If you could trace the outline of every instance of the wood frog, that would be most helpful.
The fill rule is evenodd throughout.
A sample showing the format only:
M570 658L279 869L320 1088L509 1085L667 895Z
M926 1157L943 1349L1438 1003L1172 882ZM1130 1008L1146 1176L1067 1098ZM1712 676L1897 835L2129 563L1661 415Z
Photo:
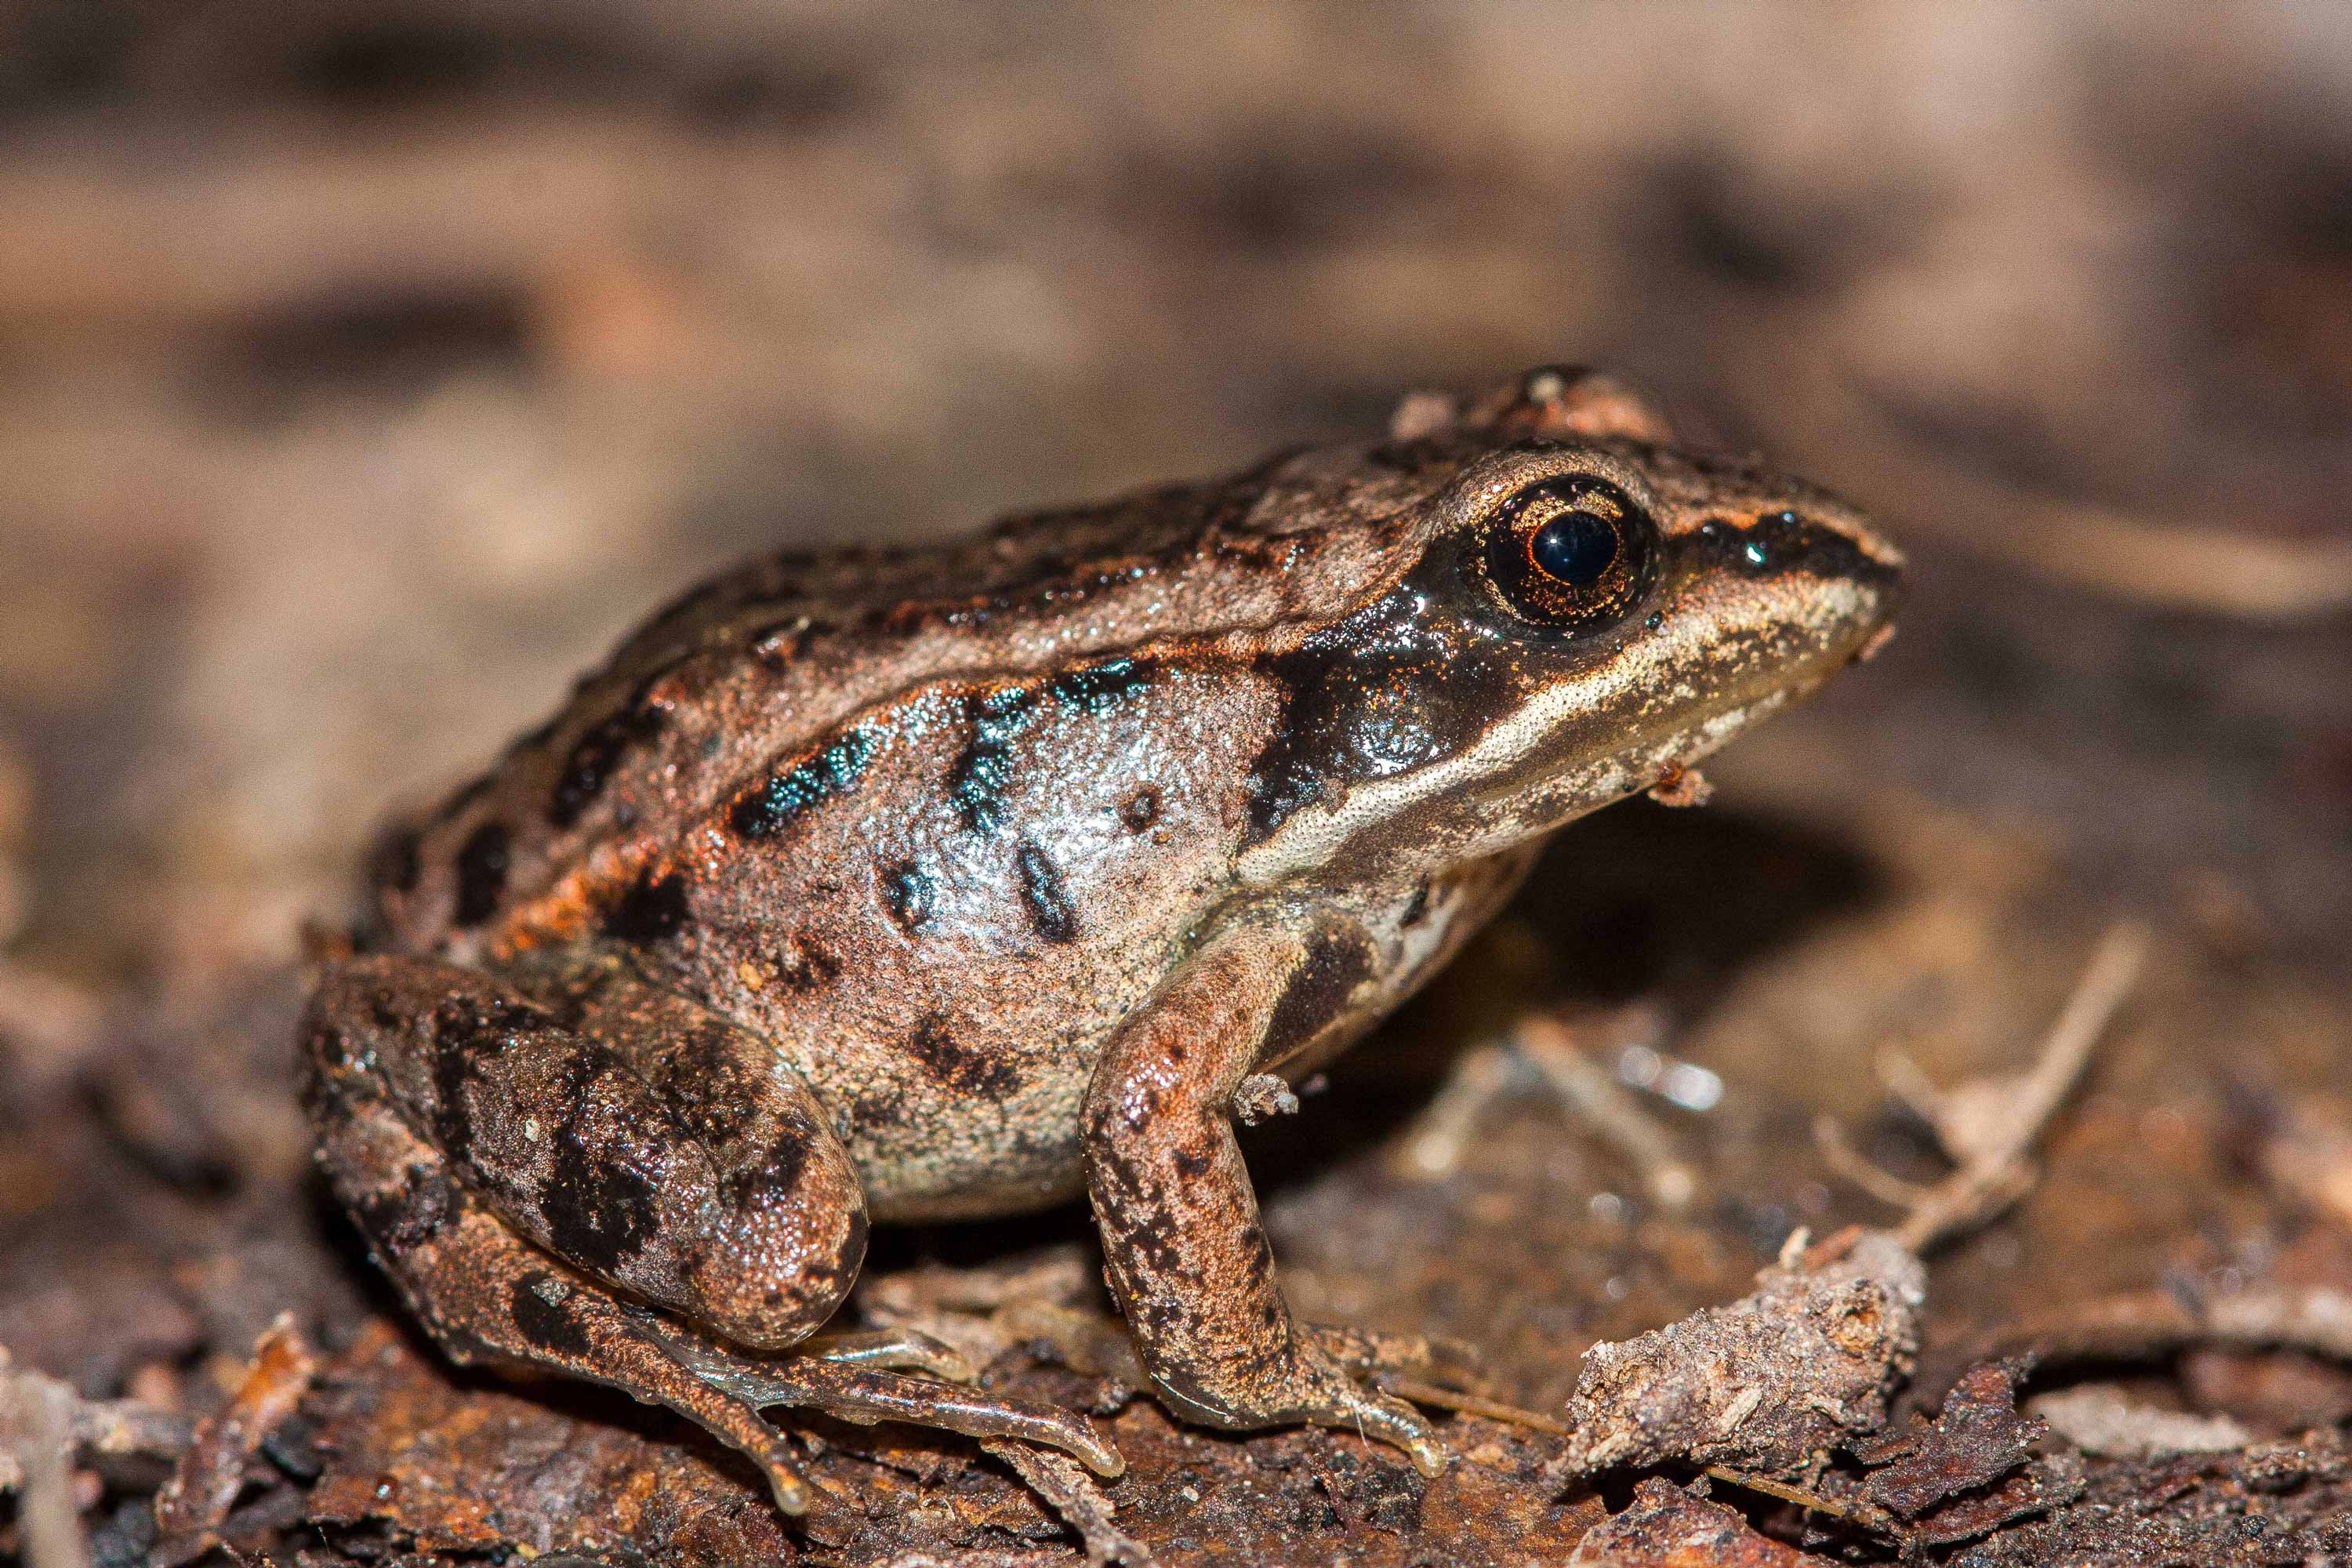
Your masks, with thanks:
M1891 616L1901 557L1853 509L1811 486L1677 447L1655 413L1605 376L1549 367L1480 393L1411 396L1383 437L1277 454L1234 476L1011 519L947 547L781 552L712 579L656 615L481 777L378 846L350 954L326 966L306 1016L306 1092L327 1171L382 1266L449 1354L552 1368L671 1406L755 1460L787 1512L806 1508L811 1489L761 1408L779 1402L1055 1444L1114 1474L1118 1455L1082 1415L990 1396L945 1377L953 1358L912 1336L826 1331L859 1269L870 1221L946 1221L1090 1200L1113 1292L1160 1396L1181 1416L1226 1429L1319 1422L1387 1441L1432 1471L1446 1456L1429 1421L1367 1375L1428 1359L1422 1342L1297 1321L1285 1303L1231 1120L1329 1059L1422 984L1515 889L1549 834L1580 815L1661 783L1876 647Z

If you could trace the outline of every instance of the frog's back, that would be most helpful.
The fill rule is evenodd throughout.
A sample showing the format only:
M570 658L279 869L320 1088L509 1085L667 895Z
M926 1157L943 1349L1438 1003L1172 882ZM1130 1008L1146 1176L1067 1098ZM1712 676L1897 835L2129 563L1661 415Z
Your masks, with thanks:
M814 760L866 711L955 688L983 689L1228 634L1244 642L1324 614L1382 563L1378 529L1332 529L1275 492L1313 483L1276 481L1271 464L1232 481L1160 489L1103 506L1010 518L985 533L937 549L785 552L755 560L706 582L646 620L542 725L519 737L491 767L419 819L396 826L382 838L367 869L361 937L364 944L478 961L588 931L612 915L646 858L746 791Z
M526 951L570 942L626 944L665 983L769 1034L825 1097L871 1185L877 1212L1003 1209L1054 1195L1076 1179L1070 1135L1086 1070L1103 1035L1145 996L1230 876L1251 808L1251 769L1282 717L1269 657L1345 611L1394 563L1378 487L1325 481L1311 458L1212 486L1161 490L1109 506L1020 518L947 550L777 554L713 580L650 619L543 725L421 825L391 837L371 867L369 942L497 968ZM1395 510L1419 488L1400 472Z

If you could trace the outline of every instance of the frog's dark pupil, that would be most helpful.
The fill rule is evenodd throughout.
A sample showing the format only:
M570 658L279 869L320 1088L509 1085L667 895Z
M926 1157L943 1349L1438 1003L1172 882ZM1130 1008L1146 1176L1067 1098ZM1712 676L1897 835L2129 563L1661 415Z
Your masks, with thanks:
M1588 586L1598 580L1614 562L1619 549L1616 531L1608 521L1589 512L1569 511L1546 523L1528 542L1530 558L1538 568L1554 578L1577 587Z

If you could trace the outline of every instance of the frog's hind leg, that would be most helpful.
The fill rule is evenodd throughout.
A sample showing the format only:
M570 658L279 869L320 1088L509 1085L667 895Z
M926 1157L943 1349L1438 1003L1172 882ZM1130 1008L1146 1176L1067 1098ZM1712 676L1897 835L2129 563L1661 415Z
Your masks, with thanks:
M1009 1437L1062 1449L1107 1478L1123 1474L1124 1459L1086 1416L1041 1403L991 1396L951 1383L878 1369L869 1362L820 1353L755 1363L704 1345L678 1343L676 1352L710 1384L761 1406L784 1405L812 1409L859 1426L889 1421L945 1430L982 1438Z
M816 1334L853 1281L865 1241L864 1205L855 1171L805 1087L762 1041L694 1005L644 985L625 965L576 953L517 976L524 990L429 959L374 956L333 966L320 981L307 1022L307 1093L327 1171L383 1266L432 1333L457 1361L517 1360L601 1383L677 1411L759 1463L783 1510L799 1513L813 1500L782 1438L759 1414L768 1405L809 1406L856 1423L886 1420L1049 1444L1115 1475L1119 1456L1084 1416L1037 1404L989 1397L940 1378L971 1374L949 1346L904 1331ZM601 1280L677 1311L676 1324L607 1290ZM796 1351L788 1357L750 1357L731 1346Z
M398 1117L448 1161L454 1175L516 1230L572 1267L754 1350L782 1350L809 1336L832 1316L857 1275L867 1233L859 1176L813 1094L769 1041L702 1007L649 985L619 956L575 948L545 952L493 975L414 955L373 955L334 965L323 975L310 1005L315 1052L369 1072Z
M618 1388L642 1401L667 1405L750 1458L764 1474L779 1509L791 1515L806 1511L813 1494L783 1436L763 1419L756 1404L719 1388L678 1363L640 1314L626 1310L595 1285L523 1241L456 1176L447 1159L409 1129L371 1072L314 1033L306 1096L320 1131L320 1159L376 1258L434 1339L458 1363L527 1363Z
M876 1330L826 1331L803 1342L797 1349L803 1355L839 1365L890 1371L919 1371L955 1384L976 1382L980 1371L961 1352L936 1337L907 1326Z

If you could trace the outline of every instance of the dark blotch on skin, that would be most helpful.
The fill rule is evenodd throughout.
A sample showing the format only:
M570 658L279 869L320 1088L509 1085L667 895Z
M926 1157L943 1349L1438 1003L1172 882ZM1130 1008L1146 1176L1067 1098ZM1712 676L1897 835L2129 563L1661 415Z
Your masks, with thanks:
M1356 986L1372 971L1374 954L1359 932L1318 933L1298 967L1291 974L1269 1020L1259 1059L1271 1065L1317 1036L1340 1014Z
M457 1198L447 1179L423 1170L414 1170L397 1190L373 1192L352 1208L353 1216L373 1247L393 1256L427 1242L457 1213Z
M797 993L811 992L828 984L839 974L839 963L832 955L804 935L796 934L778 949L774 965L774 984L782 990Z
M1261 1225L1252 1224L1246 1232L1244 1245L1246 1250L1245 1268L1252 1283L1263 1284L1274 1270L1274 1259L1270 1243Z
M950 776L950 794L966 827L982 834L991 833L1003 823L1003 794L1011 775L1013 742L1034 718L1034 700L1026 688L1012 687L990 690L971 700L969 708L973 728L971 737L956 762Z
M1323 783L1308 762L1314 748L1312 726L1302 722L1302 694L1297 688L1287 688L1277 721L1249 776L1249 826L1246 843L1256 844L1271 837L1295 813L1321 797Z
M1344 620L1308 637L1296 651L1265 658L1259 668L1283 692L1279 719L1252 768L1247 844L1262 843L1300 809L1364 779L1388 777L1444 759L1473 742L1494 716L1514 709L1533 675L1513 659L1514 645L1468 634L1448 605L1452 588L1435 593L1410 578L1406 584Z
M552 790L547 812L549 825L561 830L573 826L604 789L623 757L631 750L656 740L667 723L665 710L646 702L640 696L616 713L591 727L576 742Z
M1690 535L1685 548L1697 552L1707 563L1757 576L1800 573L1825 579L1850 579L1882 588L1896 580L1898 571L1870 557L1846 535L1830 527L1808 521L1792 510L1763 514L1745 528L1720 518L1706 520Z
M1130 832L1142 833L1158 822L1163 808L1162 798L1158 789L1150 784L1139 788L1119 805L1118 814L1122 823Z
M756 1075L737 1057L733 1047L739 1035L732 1025L715 1018L680 1033L676 1047L639 1070L647 1088L682 1121L693 1139L715 1148L734 1143L759 1113L760 1085Z
M905 1041L905 1050L937 1081L960 1092L1000 1102L1019 1088L1020 1076L1009 1063L988 1052L965 1046L952 1036L943 1019L933 1015L919 1021Z
M877 1088L853 1094L848 1098L846 1121L849 1130L875 1132L896 1128L901 1124L906 1095L903 1089L894 1084L886 1084Z
M1146 691L1157 677L1157 668L1148 661L1123 658L1059 675L1049 684L1048 692L1056 701L1091 714L1104 713Z
M1365 451L1365 461L1374 468L1406 476L1417 476L1442 463L1459 468L1460 449L1455 444L1441 437L1426 437L1407 440L1387 440Z
M509 862L509 832L504 824L494 821L482 824L467 838L457 854L456 864L457 881L453 923L461 928L478 925L495 913L504 890Z
M853 1210L847 1217L844 1238L834 1258L826 1266L811 1266L809 1272L812 1279L821 1277L839 1281L845 1289L849 1281L854 1280L862 1264L869 1237L869 1221L863 1210Z
M735 1205L749 1210L786 1197L796 1188L804 1173L811 1152L808 1136L803 1130L788 1127L781 1129L764 1161L733 1173L727 1182L728 1196Z
M1032 928L1048 942L1067 943L1077 935L1076 911L1057 869L1042 847L1025 841L1020 846L1015 858Z
M933 912L935 895L931 879L912 862L898 862L880 868L880 887L893 921L911 933L929 922Z
M680 874L674 871L656 877L649 872L639 877L605 913L604 926L607 934L618 940L636 944L651 943L676 935L689 920L688 884Z
M949 791L967 828L984 834L993 832L1003 824L1005 792L1011 779L1013 744L1037 718L1036 693L1027 688L1007 687L988 691L971 700L972 737L956 762ZM1121 658L1065 673L1047 683L1043 691L1053 702L1091 716L1107 713L1147 689L1158 677L1157 668L1150 662Z
M595 1272L610 1274L650 1237L656 1226L655 1193L646 1179L609 1152L591 1152L581 1142L574 1129L567 1126L556 1134L553 1169L540 1205L549 1228L549 1240L555 1251Z
M435 826L445 826L455 821L475 804L488 795L499 779L499 773L494 768L477 774L452 793L433 814L432 822Z
M532 1274L517 1280L509 1296L509 1314L519 1332L534 1347L555 1356L573 1361L585 1361L593 1354L593 1342L571 1312L569 1296L551 1303L540 1293L541 1288L556 1283L553 1275Z
M435 1142L445 1151L463 1151L470 1142L471 1127L467 1091L478 1063L492 1058L505 1049L508 1036L498 1025L504 1021L502 1009L497 1020L488 1016L490 1011L464 1001L452 1001L436 1009L431 1020L432 1068L436 1103L433 1130ZM383 1027L385 1007L379 1010L376 1021Z
M730 815L730 825L740 837L755 840L775 837L804 813L855 784L872 760L877 742L863 730L851 730L822 752L785 772L774 775L736 802Z
M746 635L745 644L761 662L780 674L802 656L811 640L824 627L811 617L802 614L756 626ZM781 596L790 596L792 591L787 584Z

